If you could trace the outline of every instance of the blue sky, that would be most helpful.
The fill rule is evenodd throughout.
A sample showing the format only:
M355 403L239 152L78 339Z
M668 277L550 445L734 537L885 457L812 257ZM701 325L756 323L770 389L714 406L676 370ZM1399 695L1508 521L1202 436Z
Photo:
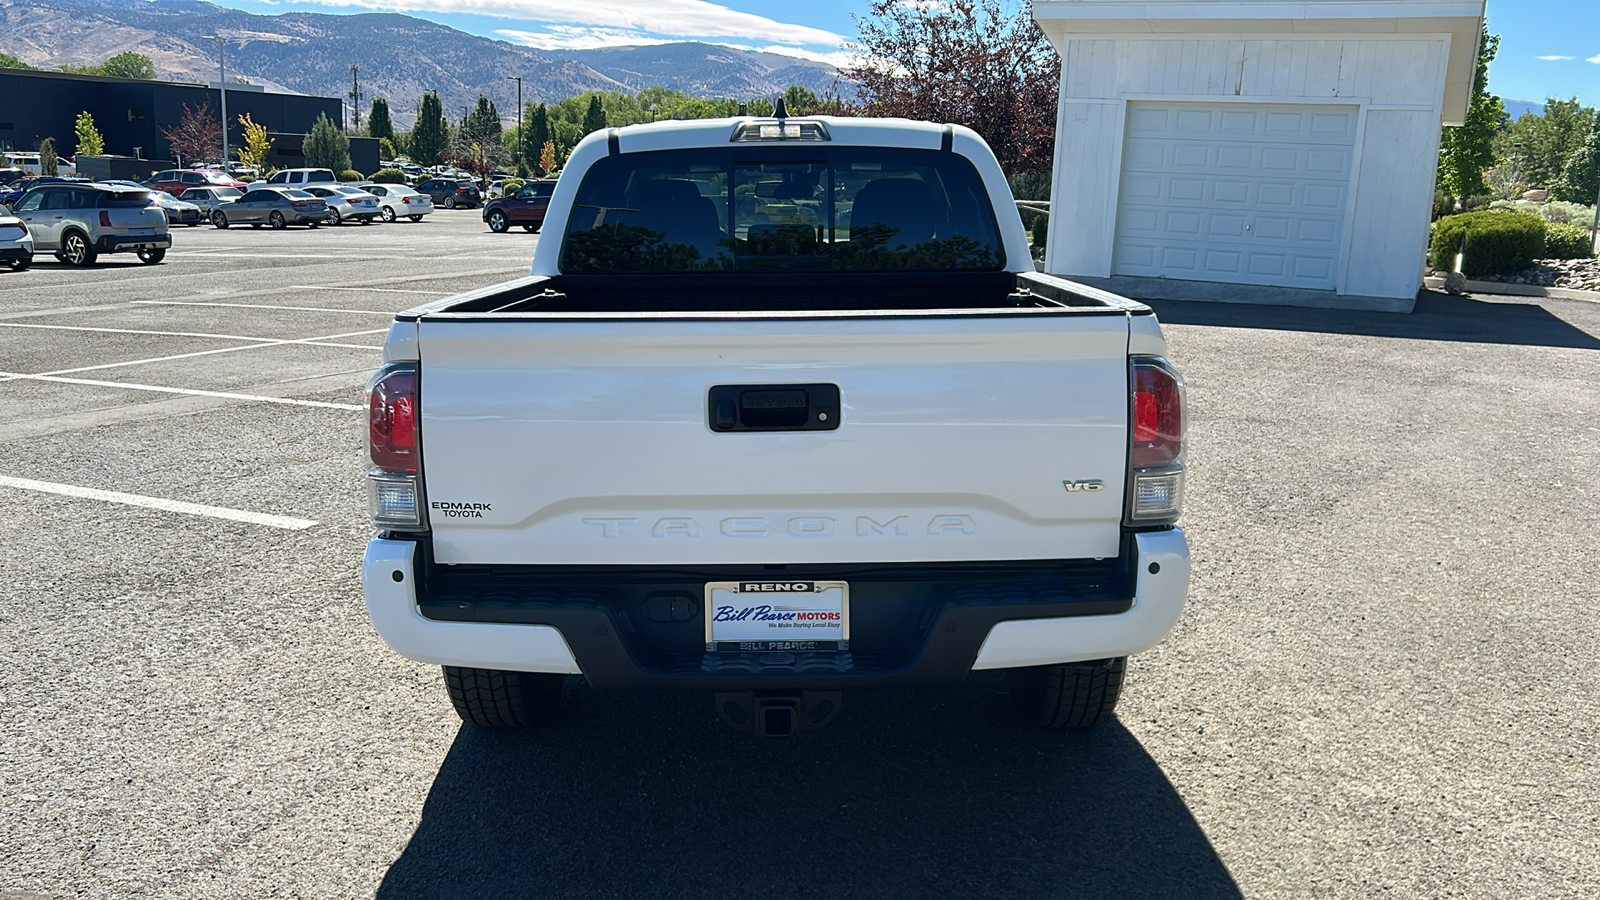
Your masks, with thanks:
M682 40L716 42L838 62L843 58L838 45L858 34L851 13L865 14L868 0L803 0L789 3L772 0L393 0L214 0L222 5L264 14L300 11L339 13L398 10L476 34L545 49L576 48ZM1499 56L1491 70L1491 90L1503 97L1530 101L1577 95L1590 105L1600 104L1600 0L1489 0L1490 30L1503 36Z

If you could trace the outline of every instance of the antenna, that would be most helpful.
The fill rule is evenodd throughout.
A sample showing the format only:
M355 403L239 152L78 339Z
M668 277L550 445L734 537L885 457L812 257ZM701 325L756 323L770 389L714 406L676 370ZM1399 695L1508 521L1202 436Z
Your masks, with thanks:
M789 115L786 108L785 102L783 97L779 96L776 101L773 114L774 118L781 120L786 119Z

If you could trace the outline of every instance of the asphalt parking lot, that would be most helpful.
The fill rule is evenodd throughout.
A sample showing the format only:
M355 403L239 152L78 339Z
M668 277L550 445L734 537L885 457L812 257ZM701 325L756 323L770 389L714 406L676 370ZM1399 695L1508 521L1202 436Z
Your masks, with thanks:
M1600 304L1426 297L1413 316L1162 303L1174 357L1190 383L1192 451L1186 521L1196 558L1191 604L1168 642L1133 661L1118 721L1085 736L1046 735L1015 723L992 673L957 688L854 694L829 730L780 743L728 731L699 694L610 694L569 683L565 715L541 733L490 734L463 727L450 708L437 670L390 654L367 622L357 576L366 523L360 396L393 311L525 272L535 236L490 234L471 210L408 223L285 231L178 229L167 263L149 268L121 255L88 272L44 262L0 286L0 898L975 897L1591 897L1600 895L1600 542L1600 415Z

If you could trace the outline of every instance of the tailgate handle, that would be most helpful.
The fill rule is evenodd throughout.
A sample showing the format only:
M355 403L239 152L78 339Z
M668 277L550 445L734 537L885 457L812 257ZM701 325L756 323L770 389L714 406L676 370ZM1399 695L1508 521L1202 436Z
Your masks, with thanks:
M841 406L838 386L831 384L785 384L781 385L717 385L709 389L707 408L711 430L722 432L758 431L802 431L833 430L839 427Z

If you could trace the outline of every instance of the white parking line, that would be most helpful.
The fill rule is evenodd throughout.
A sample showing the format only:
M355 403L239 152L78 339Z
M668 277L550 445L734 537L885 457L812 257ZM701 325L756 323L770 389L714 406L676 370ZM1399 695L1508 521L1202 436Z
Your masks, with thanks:
M0 382L20 378L63 375L163 362L248 350L291 345L306 345L365 350L381 350L376 346L332 342L334 338L387 333L387 329L369 329L305 339L272 339L244 338L259 342L250 345L220 348L165 356L57 370L29 375L0 373Z
M137 391L199 396L287 405L357 411L365 409L361 405L297 399L231 392L169 387L134 383L73 378L44 374L37 375L0 372L0 381L15 380L25 380L115 388Z
M318 524L313 520L280 516L159 498L0 475L0 486L24 490L87 499L184 514L201 516L294 531L304 530Z
M0 322L0 327L124 334L182 337L253 341L267 343L279 343L280 339L238 335L130 329L86 326L69 326L29 323Z
M442 297L449 296L455 292L428 291L379 287L318 286L314 285L292 285L290 289L301 290L324 291L386 292L417 294Z
M158 301L136 300L129 303L140 305L169 305L236 308L274 310L364 314L394 316L396 311L386 311L274 305L191 301Z

